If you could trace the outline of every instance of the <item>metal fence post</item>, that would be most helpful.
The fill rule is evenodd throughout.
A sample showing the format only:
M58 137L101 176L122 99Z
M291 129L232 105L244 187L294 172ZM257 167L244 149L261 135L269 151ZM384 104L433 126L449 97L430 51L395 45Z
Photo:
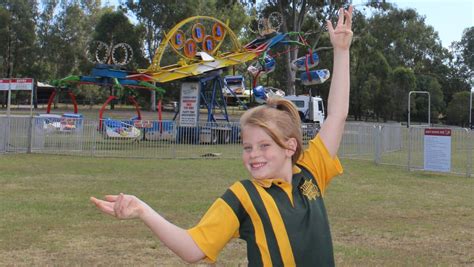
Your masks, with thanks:
M363 144L363 137L362 128L360 124L360 122L357 126L357 154L358 156L362 155L362 151L361 151Z
M98 123L97 125L95 121L92 123L91 124L93 125L92 134L92 145L90 149L91 149L91 156L95 157L95 153L97 144L96 133L98 130ZM86 125L85 123L85 119L84 121L84 125Z
M383 126L378 125L375 125L373 129L374 141L375 148L374 151L375 152L374 156L374 160L375 164L380 164L381 160L382 144L381 140L381 136L383 128Z
M11 118L9 114L7 117L7 122L5 132L5 152L9 152L10 150L10 145L11 139L10 141L11 131Z
M407 168L409 172L411 169L411 156L413 155L411 155L412 139L411 141L412 135L412 129L414 129L410 127L408 133L408 157Z
M466 177L469 178L471 177L472 167L472 152L473 154L472 139L473 131L470 129L466 129L467 133L467 144L468 142L467 149L467 164L466 173Z
M172 148L172 158L175 159L177 158L177 147L179 142L178 139L178 130L179 126L177 122L175 120L173 123L174 131L176 136L175 140L170 142L170 144Z
M0 131L1 135L0 146L0 153L6 153L7 149L7 138L6 140L7 132L7 124L6 119L5 119L2 117L0 117Z
M32 151L32 144L33 132L32 134L33 128L33 116L30 116L29 121L28 129L27 142L27 153L31 153Z

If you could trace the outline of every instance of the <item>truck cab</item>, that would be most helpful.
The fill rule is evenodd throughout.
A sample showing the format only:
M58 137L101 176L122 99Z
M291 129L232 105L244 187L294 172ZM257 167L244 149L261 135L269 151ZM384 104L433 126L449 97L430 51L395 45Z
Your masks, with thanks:
M298 96L294 95L291 95L283 97L293 102L297 108L302 122L313 123L318 123L322 125L324 121L325 113L324 106L322 98L318 96L300 95Z

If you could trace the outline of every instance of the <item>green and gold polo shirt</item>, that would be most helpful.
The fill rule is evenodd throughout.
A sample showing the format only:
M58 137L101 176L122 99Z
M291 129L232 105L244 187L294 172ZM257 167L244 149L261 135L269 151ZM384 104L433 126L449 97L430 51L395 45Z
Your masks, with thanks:
M255 180L245 180L234 183L220 198L216 200L196 226L188 230L192 238L210 261L216 261L218 254L226 244L233 238L240 238L246 241L249 266L334 266L334 261L332 243L329 225L323 199L324 192L331 178L342 173L342 167L337 157L331 158L319 135L310 142L308 149L304 151L293 170L293 178L290 184L281 179Z

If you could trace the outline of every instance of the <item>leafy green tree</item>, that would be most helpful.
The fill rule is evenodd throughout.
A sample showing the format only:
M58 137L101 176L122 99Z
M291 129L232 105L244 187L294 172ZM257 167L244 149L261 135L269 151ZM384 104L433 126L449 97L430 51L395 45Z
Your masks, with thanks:
M128 68L133 69L146 66L147 62L143 55L141 47L142 33L139 27L133 25L125 14L121 11L103 10L102 14L94 28L94 30L88 37L88 41L101 41L112 48L120 43L126 43L132 48L133 60L128 64ZM80 86L74 90L79 98L83 98L89 102L91 106L97 101L101 102L105 100L104 97L110 94L111 88L102 88L87 86ZM118 48L114 54L117 60L125 60L123 51ZM80 65L84 68L84 72L89 72L92 67L93 67L91 62L84 62ZM89 53L95 54L95 47L87 48L81 50L92 49ZM123 97L125 92L113 92L113 93ZM81 60L84 58L80 57L77 59ZM87 66L87 69L83 66Z
M390 113L392 113L391 118L393 120L401 121L406 119L407 109L407 99L409 92L416 89L416 78L414 73L412 69L403 67L398 67L393 70L393 75L391 76L392 92L391 96L393 101L393 108Z
M82 74L80 68L79 59L84 57L82 55L88 38L80 21L86 21L86 16L80 6L75 4L65 6L57 20L57 26L56 33L59 40L58 44L60 49L60 54L55 58L57 59L56 63L58 66L57 76L64 77L73 73L76 74Z
M42 7L37 25L38 46L39 48L38 52L37 69L40 70L37 76L42 79L55 80L63 78L72 74L81 75L88 75L93 65L87 59L85 53L86 44L90 41L99 17L105 12L111 12L111 8L101 8L101 0L58 1L60 0L53 0L51 1L43 1ZM90 88L86 86L81 86L78 88L73 88L79 102L90 96L96 100L100 98L101 93L99 88Z
M459 68L460 64L455 62L451 53L447 52L447 59L441 60L436 60L430 64L423 64L424 69L417 68L417 75L428 75L436 78L441 86L443 93L445 103L445 107L451 100L453 95L458 92L463 91L469 90L469 86L466 82L466 77Z
M147 67L147 61L142 52L142 47L143 33L141 27L133 25L125 14L121 11L107 12L103 14L95 28L93 36L94 40L102 41L108 45L114 46L120 43L125 43L131 46L133 53L133 60L130 67L132 69L143 68Z
M439 116L445 112L446 107L443 96L443 93L441 89L441 86L436 77L425 75L417 75L416 80L416 90L421 91L426 91L430 93L431 103L431 113L430 115L432 124L439 122ZM425 95L414 95L414 105L411 111L412 117L412 121L426 122L428 118L427 119L428 109L428 97Z
M463 31L463 35L460 42L454 42L452 46L453 50L453 56L452 63L453 67L457 70L457 76L462 78L465 83L472 88L474 88L474 29L474 25L473 27L467 28Z
M469 119L469 106L470 92L465 91L463 92L459 92L454 95L452 101L448 105L446 114L447 116L447 123L450 124L462 126L467 126Z
M97 22L102 13L110 9L101 7L99 0L82 0L78 1L45 1L41 12L39 18L37 34L40 49L39 54L41 58L43 72L43 76L47 76L51 79L57 79L62 78L71 74L84 74L90 71L91 65L87 60L85 53L86 44L92 39L92 33Z
M401 65L413 68L420 62L429 61L434 57L438 56L442 48L438 35L431 26L425 25L425 18L420 16L414 9L398 9L394 7L385 12L376 12L374 16L369 19L369 26L368 30L377 40L377 49L380 49L387 58L390 65L395 66Z
M375 43L376 41L370 33L362 33L355 39L352 47L351 90L351 97L350 101L351 113L356 120L362 119L362 115L371 115L377 119L381 117L386 121L389 116L387 107L391 105L392 100L390 97L391 93L388 88L387 84L392 70L385 57L380 51L375 49Z
M10 14L4 7L0 7L0 51L5 51L0 54L0 62L1 60L0 69L0 75L7 78L10 73L9 68L10 63L9 62L10 55L9 50L10 39L9 34L9 30Z
M443 92L443 97L446 103L450 101L453 94L466 89L466 84L461 76L456 63L450 63L450 55L449 51L441 46L441 42L436 31L430 26L425 24L425 17L421 16L413 9L408 9L404 10L393 7L383 12L377 12L370 20L368 31L377 39L376 48L384 54L392 68L400 66L408 67L412 68L416 76L427 75L435 78L440 85Z
M38 76L38 80L49 80L54 79L57 72L57 65L58 59L56 57L59 53L59 38L57 38L57 30L55 26L55 17L54 13L59 2L53 0L43 3L43 8L40 13L37 25L37 37L38 51L37 55L41 66L39 67L41 70Z
M37 2L33 0L20 0L16 1L0 0L0 29L1 34L0 45L0 58L2 59L1 70L1 76L6 77L23 77L31 75L31 68L35 53L35 25L37 17Z
M462 52L462 57L465 64L470 68L471 72L474 71L474 25L473 27L467 28L464 30L463 35L461 40Z

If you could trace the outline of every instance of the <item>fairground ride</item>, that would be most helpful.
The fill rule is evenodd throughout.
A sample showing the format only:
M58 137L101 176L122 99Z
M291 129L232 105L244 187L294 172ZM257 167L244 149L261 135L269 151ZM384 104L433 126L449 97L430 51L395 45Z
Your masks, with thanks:
M241 45L235 33L229 28L228 23L224 23L216 18L205 16L197 16L188 18L175 25L164 37L153 58L151 65L146 69L139 70L139 74L129 76L149 81L163 83L181 79L198 80L202 79L200 91L200 96L208 110L208 121L216 121L213 111L215 108L224 109L224 119L228 120L225 103L221 92L227 88L221 77L221 73L223 69L248 62L255 61L247 68L253 79L252 89L256 87L259 76L273 71L276 65L272 49L282 45L290 48L284 52L276 54L279 56L296 48L291 47L302 47L308 50L307 55L292 62L293 69L304 71L300 78L305 86L324 82L330 76L327 70L311 71L312 68L318 64L319 58L317 54L304 38L305 34L298 32L282 33L278 32L283 19L280 13L274 12L267 18L258 19L258 31L259 37L244 46ZM211 89L203 88L203 84L210 84ZM231 94L235 90L228 90ZM165 55L168 60L163 60Z
M225 23L215 18L206 16L197 16L188 18L175 25L164 37L155 53L152 63L147 69L142 69L136 74L128 76L144 80L164 83L180 79L182 83L179 115L180 119L179 124L186 131L191 131L190 136L196 142L200 139L196 129L199 121L199 108L202 104L207 110L207 122L214 128L225 129L217 122L221 121L229 122L226 103L223 92L227 92L235 95L235 90L230 89L226 80L222 77L223 69L253 61L247 69L252 77L252 89L257 88L258 79L260 75L272 72L276 66L275 60L271 53L274 48L281 46L293 46L302 47L308 50L307 55L292 62L293 69L305 71L300 78L303 84L310 85L324 82L329 76L329 71L325 70L312 71L311 69L318 64L319 58L317 54L304 38L305 34L297 32L283 33L278 32L283 19L280 13L274 12L267 18L263 18L258 21L258 37L246 45L241 45L235 33L229 27L229 22ZM218 133L217 136L224 136L221 141L226 142L233 133L226 134ZM291 50L289 49L282 53L278 53L278 56ZM212 136L211 142L217 141Z
M98 130L104 133L104 137L119 138L137 138L141 137L145 138L146 134L150 135L153 129L158 130L162 133L162 118L161 109L162 97L165 91L161 88L156 86L152 83L142 80L138 77L128 77L137 73L131 71L123 70L123 66L129 63L133 56L131 47L125 43L114 44L108 45L101 41L91 41L86 51L89 61L96 63L89 76L72 75L53 82L56 88L51 95L48 102L47 114L49 114L51 109L51 105L58 89L66 90L71 97L74 108L74 113L77 114L78 110L72 88L82 84L88 84L110 89L111 94L102 106L99 112L99 121ZM134 105L137 115L133 118L127 121L123 121L113 120L109 118L104 119L103 116L106 106L123 94L126 87L133 90L144 89L157 92L158 98L158 119L159 125L154 125L150 122L146 122L142 121L139 105L133 95L128 96L128 100Z

